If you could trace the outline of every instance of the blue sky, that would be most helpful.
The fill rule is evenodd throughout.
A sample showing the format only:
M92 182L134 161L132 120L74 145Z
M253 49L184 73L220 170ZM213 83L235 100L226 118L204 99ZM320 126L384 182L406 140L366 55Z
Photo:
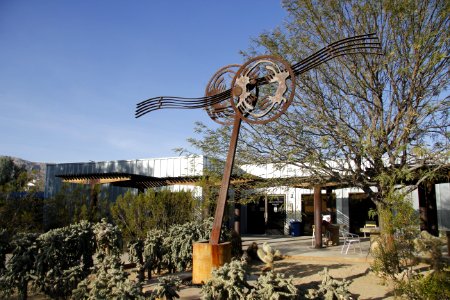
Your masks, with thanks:
M194 136L194 122L199 121L214 126L204 110L170 110L153 112L139 119L134 118L135 104L152 96L166 95L192 97L203 97L205 86L211 77L221 66L244 62L238 51L248 49L253 38L282 24L286 14L279 1L237 0L226 1L186 0L159 1L69 0L12 1L0 0L0 126L1 130L0 155L8 155L39 162L62 162L95 161L174 156L173 148L188 146L186 139Z

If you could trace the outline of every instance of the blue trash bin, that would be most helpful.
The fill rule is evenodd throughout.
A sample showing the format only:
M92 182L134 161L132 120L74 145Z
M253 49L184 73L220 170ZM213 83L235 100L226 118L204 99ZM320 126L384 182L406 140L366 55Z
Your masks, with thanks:
M290 224L290 230L291 236L300 236L300 228L301 222L297 221L292 221Z

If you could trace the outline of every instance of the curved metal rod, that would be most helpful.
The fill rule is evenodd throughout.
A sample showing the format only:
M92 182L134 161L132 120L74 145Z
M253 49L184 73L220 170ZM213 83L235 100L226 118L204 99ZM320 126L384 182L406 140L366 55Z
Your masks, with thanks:
M213 96L202 97L198 98L194 98L174 97L168 96L156 97L148 99L137 104L136 112L134 117L138 118L152 111L160 109L191 109L204 108L211 105L217 104L229 98L231 94L231 90L228 90Z
M368 34L350 37L332 43L297 63L292 65L291 67L295 75L299 75L312 69L336 57L353 54L375 54L380 55L381 45L375 32ZM215 95L196 98L175 97L165 96L154 97L143 101L137 104L135 117L138 118L150 112L160 109L192 109L203 108L214 105L226 100L231 97L231 89L230 89ZM262 85L269 82L268 78L263 77L256 80L256 85Z

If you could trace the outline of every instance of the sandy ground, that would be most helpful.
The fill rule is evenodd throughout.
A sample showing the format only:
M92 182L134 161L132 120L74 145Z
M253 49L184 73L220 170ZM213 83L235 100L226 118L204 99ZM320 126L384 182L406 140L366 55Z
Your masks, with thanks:
M336 279L341 279L345 278L352 281L348 289L355 299L394 299L391 287L383 284L382 280L370 271L370 264L366 262L348 262L340 263L323 260L299 260L298 257L292 258L288 257L280 261L275 262L275 271L285 274L287 276L293 276L295 285L302 291L306 292L308 288L313 288L318 286L322 279L318 273L326 267L329 269L329 274ZM183 285L179 293L181 299L200 299L200 287ZM251 275L249 280L256 279L264 265L260 262L251 264L250 271ZM150 290L156 283L154 279L145 287ZM189 280L189 273L182 273L181 276Z
M326 267L329 269L329 274L336 279L341 279L345 278L352 281L349 287L349 291L353 295L355 299L370 299L374 300L389 299L394 299L391 287L383 284L382 280L370 271L370 264L366 262L350 262L346 261L342 263L324 260L315 260L307 259L299 260L298 257L292 258L288 257L280 261L276 261L274 265L275 271L285 274L287 276L293 276L295 285L302 291L306 291L309 288L314 288L321 282L322 278L318 273ZM200 287L196 286L182 285L179 294L181 299L201 299ZM250 271L252 275L249 280L254 279L264 266L261 262L251 263ZM36 300L49 299L42 295L34 295L31 291L29 299ZM145 290L152 289L156 284L157 280L153 279L145 286ZM186 272L185 273L175 274L189 282L190 273Z

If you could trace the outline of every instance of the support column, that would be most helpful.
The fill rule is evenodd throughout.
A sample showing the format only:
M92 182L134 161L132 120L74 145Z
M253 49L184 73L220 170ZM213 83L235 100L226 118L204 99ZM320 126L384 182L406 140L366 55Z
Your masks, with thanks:
M314 189L314 214L315 236L315 248L322 248L322 219L321 214L322 210L321 191L321 187L319 186L315 186Z

